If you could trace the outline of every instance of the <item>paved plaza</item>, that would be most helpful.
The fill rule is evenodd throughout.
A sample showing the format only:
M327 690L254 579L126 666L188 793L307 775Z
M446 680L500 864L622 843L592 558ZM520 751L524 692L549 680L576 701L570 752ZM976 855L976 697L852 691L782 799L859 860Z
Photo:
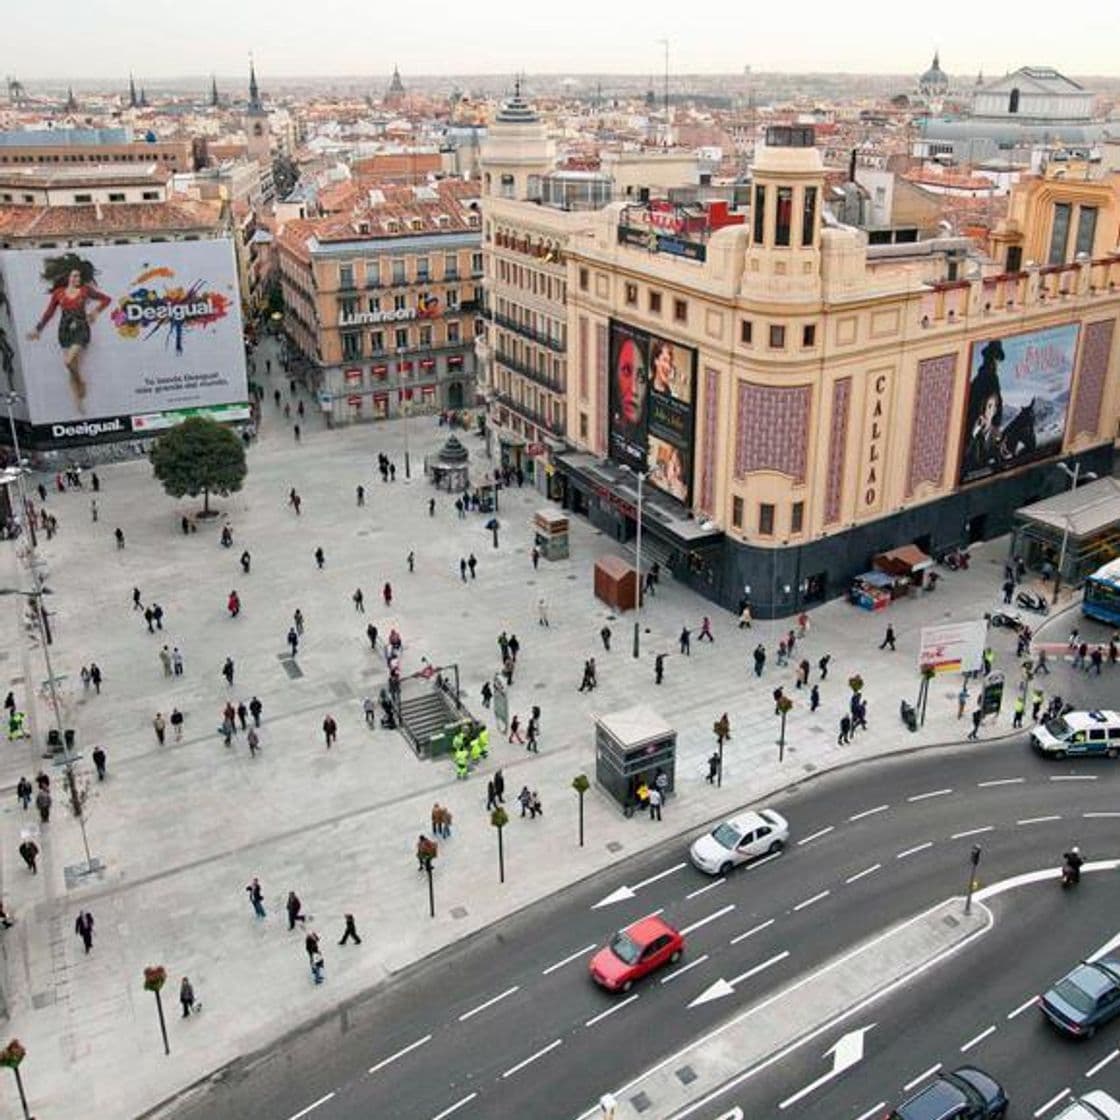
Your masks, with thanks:
M594 561L623 547L573 518L570 560L531 565L533 512L546 503L530 486L502 491L498 548L479 513L459 518L445 493L431 518L421 463L449 434L429 416L410 421L412 480L405 480L401 421L328 432L309 412L299 444L270 394L287 383L272 375L243 492L213 501L233 528L233 548L219 546L220 517L183 536L179 519L200 503L168 499L143 461L101 468L100 520L89 517L90 490L47 496L61 531L40 549L49 569L57 673L64 677L64 721L76 729L91 848L105 870L75 884L65 870L83 860L79 831L63 801L60 769L52 768L55 811L45 827L15 800L15 781L39 771L50 710L35 686L45 678L39 650L22 642L21 600L2 598L5 683L29 709L33 739L6 745L0 769L0 894L18 921L4 934L11 1035L29 1049L22 1071L35 1115L119 1119L137 1114L234 1058L262 1047L437 949L640 849L825 768L896 748L963 738L956 710L957 677L934 681L925 729L909 735L898 720L899 698L917 693L916 650L920 623L974 618L996 603L1007 542L978 547L968 572L945 573L936 591L872 616L839 601L818 609L794 659L833 654L819 712L794 685L795 666L775 667L776 636L791 625L757 622L750 631L665 575L643 612L642 657L630 656L631 616L615 619L591 593ZM432 663L458 663L466 703L480 717L479 687L499 669L498 632L516 633L521 643L509 708L526 719L533 704L542 708L540 755L507 743L491 722L491 757L465 782L456 782L450 760L419 761L399 733L366 727L361 701L385 684L385 657L371 651L364 629L368 622L403 634L405 674ZM593 717L641 702L651 703L679 732L676 790L659 823L624 816L594 785L586 800L586 847L578 848L575 774L594 776ZM413 853L436 800L453 811L452 837L441 842L435 871L436 919ZM255 696L263 703L260 755L251 758L242 732L227 750L218 731L223 705ZM296 890L324 946L326 982L312 985L301 931L289 932L283 901ZM495 834L484 809L487 777L503 767L511 820L505 834L506 883L499 886ZM870 729L840 748L836 730L856 671L866 680ZM165 965L171 1056L163 1055L153 997L142 989L143 968ZM725 710L732 724L721 790L705 782L714 721ZM781 682L794 703L781 765L771 691ZM157 744L151 720L177 706L185 715L183 741ZM293 678L285 668L286 636L297 607L307 620ZM164 608L163 631L151 635L132 603L132 589ZM29 874L16 851L22 830L39 834L39 875ZM181 1021L175 996L186 974L203 1006L200 1016ZM521 820L514 798L523 785L540 792L544 817ZM86 956L73 924L82 907L96 919L93 951ZM27 586L14 548L0 554L4 586ZM158 654L164 643L183 651L185 675L166 677ZM492 468L476 435L459 433L471 453L472 479ZM268 917L256 921L244 888L255 874L261 880ZM82 688L78 670L94 660L104 673L100 695ZM354 913L363 944L337 947L346 912ZM596 656L599 687L578 693L584 659ZM108 751L108 777L97 783L89 757L96 743ZM16 1114L14 1084L0 1076L0 1114ZM752 676L750 654L760 640L770 655L761 681ZM375 468L379 451L396 461L396 482L383 484ZM328 712L338 721L338 741L328 752L320 725ZM898 634L898 652L878 649L888 619ZM475 554L478 578L461 581L459 560ZM678 634L686 624L693 630L691 657L678 653ZM712 615L715 643L696 641L704 614ZM654 686L654 654L667 653L664 684ZM984 736L1010 731L1010 705ZM241 617L226 614L231 588L242 597ZM227 655L236 665L232 688L220 673ZM610 653L599 640L605 620L614 628ZM1010 666L1013 650L1000 635L999 659ZM292 486L303 499L299 515L287 503ZM357 613L351 595L361 587L367 613ZM241 573L241 550L252 553L251 575ZM386 580L394 591L390 609L380 595ZM541 597L552 625L537 623Z

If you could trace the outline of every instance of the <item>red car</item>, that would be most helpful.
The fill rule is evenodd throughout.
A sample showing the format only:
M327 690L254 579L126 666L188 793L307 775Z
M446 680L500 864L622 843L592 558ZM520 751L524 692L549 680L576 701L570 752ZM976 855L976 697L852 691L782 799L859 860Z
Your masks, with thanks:
M592 979L601 986L610 991L629 991L635 981L668 963L675 963L682 955L684 948L684 937L659 917L652 916L641 920L615 934L607 946L598 951L591 960L589 966Z

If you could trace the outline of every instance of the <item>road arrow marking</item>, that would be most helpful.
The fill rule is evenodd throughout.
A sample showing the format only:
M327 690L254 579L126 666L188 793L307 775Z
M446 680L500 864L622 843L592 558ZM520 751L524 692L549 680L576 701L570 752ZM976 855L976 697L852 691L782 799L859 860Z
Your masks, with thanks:
M789 957L789 951L783 951L728 981L721 978L713 983L688 1005L690 1009L735 993L735 986Z
M598 909L633 898L638 890L672 874L686 867L688 862L682 862L635 884L631 887L623 885L593 905L591 909Z
M865 1034L877 1025L873 1023L845 1034L831 1047L823 1053L825 1058L832 1054L833 1066L831 1070L780 1103L779 1108L783 1110L792 1105L861 1061L863 1057Z

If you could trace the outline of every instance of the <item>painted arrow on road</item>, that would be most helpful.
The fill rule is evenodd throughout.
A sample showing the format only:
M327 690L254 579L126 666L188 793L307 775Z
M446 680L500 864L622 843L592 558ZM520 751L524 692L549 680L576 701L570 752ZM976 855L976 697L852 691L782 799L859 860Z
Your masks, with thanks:
M877 1025L873 1023L845 1034L830 1048L824 1052L823 1058L828 1058L830 1054L834 1060L832 1069L780 1103L779 1108L783 1110L799 1101L862 1060L864 1049L864 1035Z
M721 978L712 984L687 1005L690 1009L735 993L735 986L753 976L779 963L790 955L789 951L782 951L728 981Z
M638 890L670 875L686 867L687 862L682 862L635 884L631 887L625 885L617 889L593 905L591 909L598 909L633 898Z

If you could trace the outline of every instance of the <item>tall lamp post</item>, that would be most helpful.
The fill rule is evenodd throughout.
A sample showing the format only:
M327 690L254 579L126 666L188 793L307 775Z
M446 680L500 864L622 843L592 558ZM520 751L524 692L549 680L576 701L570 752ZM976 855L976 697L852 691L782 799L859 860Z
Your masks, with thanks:
M640 655L640 629L641 611L643 596L643 580L641 564L642 526L642 504L644 472L636 471L637 483L636 539L637 598L633 636L633 656L636 660Z
M405 479L410 481L409 419L411 399L411 389L405 386L404 349L400 347L397 351L397 365L398 379L400 383L401 408L404 418L404 439Z
M17 480L17 488L20 505L19 523L27 527L32 547L37 547L37 539L35 527L28 513L27 497L24 478L24 470L14 418L13 407L16 402L22 399L16 392L7 392L6 397L7 410L13 449L16 458Z
M1068 544L1070 528L1070 520L1067 514L1065 521L1057 567L1055 576L1052 600L1052 606L1057 604ZM1075 491L1082 477L1081 462L1076 462L1072 469L1065 462L1059 462L1055 465L1063 471L1070 480L1070 490ZM1083 476L1085 481L1093 481L1097 479L1095 472L1087 471Z

